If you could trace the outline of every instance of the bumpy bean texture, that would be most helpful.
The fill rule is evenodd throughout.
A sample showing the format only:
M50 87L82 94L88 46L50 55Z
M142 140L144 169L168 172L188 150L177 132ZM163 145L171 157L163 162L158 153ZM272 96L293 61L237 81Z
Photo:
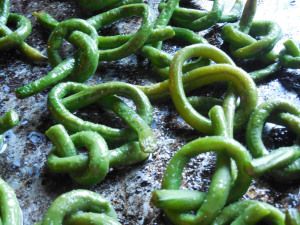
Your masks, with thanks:
M69 130L76 133L70 137L66 131L62 126L56 126L49 129L46 134L56 146L48 159L48 165L51 171L61 173L68 173L77 183L89 185L101 182L105 177L108 172L110 167L127 166L143 161L156 149L156 141L150 126L152 121L152 107L148 99L142 91L132 85L119 82L113 82L90 86L71 82L60 84L54 88L49 95L49 107L52 114L57 122L62 124ZM85 121L71 113L90 105L95 105L104 110L110 111L122 119L129 128L114 128L104 125ZM120 97L124 97L134 101L137 110L134 110L125 103ZM88 156L79 154L77 149L84 147L89 151ZM108 150L108 145L121 146L113 150Z
M98 132L108 143L117 142L138 141L141 148L144 152L152 152L156 147L156 142L150 127L152 120L152 107L146 95L137 88L130 84L119 82L113 82L105 83L94 86L89 86L81 84L68 82L70 83L62 83L54 88L49 95L49 108L53 116L57 122L62 124L69 130L75 132L84 131L84 130ZM123 129L115 128L82 120L71 113L75 111L93 104L99 105L102 109L112 111L123 120L128 127ZM133 110L118 97L125 97L134 102L136 106L136 110Z
M108 173L110 168L114 167L131 165L146 160L149 154L143 152L137 142L130 142L114 150L109 150L106 142L98 133L90 131L82 131L69 136L63 125L57 125L50 128L46 133L46 134L53 143L55 147L53 149L47 160L47 165L51 172L60 173L68 173L72 178L76 182L83 185L93 185L102 181ZM86 149L88 154L79 153L82 148Z
M99 61L111 61L121 59L137 52L147 41L150 37L152 29L152 25L149 11L149 7L145 4L130 4L113 9L95 16L85 21L80 19L71 19L60 23L56 21L50 16L43 14L37 14L47 27L53 29L48 42L48 52L50 63L54 68L45 76L31 83L17 89L17 96L21 98L27 97L35 94L64 80L71 80L83 82L95 73L98 66ZM133 16L137 16L142 18L142 24L137 32L133 35L129 36L127 40L118 40L117 45L111 48L102 49L98 49L98 31L105 26L109 25L116 21ZM79 49L74 57L63 60L59 54L60 49L64 39L66 39Z
M300 109L287 101L279 100L274 100L263 103L255 109L248 123L246 136L248 148L255 159L253 162L253 168L252 174L258 176L267 172L275 179L281 182L285 182L297 179L299 179L300 173L300 147L298 141L292 146L275 149L270 152L268 151L263 142L262 135L264 126L268 118L273 122L289 127L298 137L300 133Z
M256 12L257 0L248 0L245 6L242 17L238 23L227 24L223 27L222 32L223 39L230 45L230 50L233 57L237 59L248 60L255 60L264 61L267 66L260 70L251 72L251 76L256 80L261 80L267 77L275 72L279 70L280 66L278 60L278 54L274 53L272 50L277 43L280 39L282 35L280 26L274 22L270 21L253 21Z
M0 31L1 35L0 40L0 50L18 49L21 53L25 55L30 61L36 62L45 61L47 58L41 53L36 49L28 45L25 40L30 34L32 30L32 26L30 20L23 16L19 14L15 13L10 13L10 0L0 0ZM12 31L8 26L8 22L16 25L16 30Z
M97 193L85 190L75 190L64 194L58 197L52 204L48 210L45 214L42 220L38 225L75 225L73 224L82 225L86 224L101 225L121 225L118 221L116 213L111 204L111 203L98 194Z

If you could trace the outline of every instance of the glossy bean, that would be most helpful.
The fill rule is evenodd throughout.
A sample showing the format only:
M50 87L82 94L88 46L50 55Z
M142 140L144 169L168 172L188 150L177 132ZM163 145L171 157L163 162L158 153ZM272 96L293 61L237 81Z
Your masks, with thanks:
M45 214L42 220L38 225L46 225L59 224L63 225L76 224L85 224L89 223L97 225L120 225L117 219L117 215L110 202L109 202L97 193L85 190L75 190L64 194L58 197L51 205Z

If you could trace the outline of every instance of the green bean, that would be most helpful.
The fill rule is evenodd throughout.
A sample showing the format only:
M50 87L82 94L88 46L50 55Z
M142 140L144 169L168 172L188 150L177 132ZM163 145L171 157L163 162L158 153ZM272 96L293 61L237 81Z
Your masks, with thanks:
M76 0L80 5L82 7L88 10L93 11L97 11L109 8L113 8L118 7L122 5L124 5L136 3L141 3L144 1L142 0Z
M169 67L171 63L173 57L169 54L152 46L144 46L141 51L141 54L145 57L149 59L154 67L154 70L159 73L162 77L166 79L169 78ZM187 29L181 28L173 27L175 34L173 38L177 40L183 41L189 44L207 43L207 41L203 38L197 34ZM203 60L199 59L185 64L183 69L186 73L187 72L196 68L209 64L208 60Z
M98 39L98 48L101 49L109 49L116 48L124 44L131 39L134 35L135 34L121 34L123 35L105 36L99 36ZM154 43L172 38L175 34L174 29L170 26L163 27L159 26L155 29L153 29L148 39L145 44L149 44ZM40 12L35 12L34 15L37 19L40 24L44 27L51 31L53 31L55 28L59 23L57 20L50 15L42 11Z
M52 66L55 67L48 75L22 87L17 89L17 96L21 98L27 97L35 94L45 89L58 83L63 79L73 80L83 82L91 76L93 75L98 65L98 59L101 61L111 61L120 59L128 56L136 52L145 44L149 37L152 29L152 26L148 6L144 4L130 4L102 13L91 18L86 21L79 19L72 19L58 23L45 14L39 14L42 20L48 20L50 25L48 27L54 28L48 42L48 50L49 60ZM133 16L141 16L143 23L137 32L129 38L127 42L117 45L117 47L110 49L103 49L97 50L98 42L98 36L97 31L105 26L123 18L127 18ZM66 38L73 44L80 49L79 52L75 58L69 58L63 61L59 54L59 50L62 44L64 38ZM73 36L81 36L85 36L79 39ZM85 62L85 67L80 64ZM76 31L80 31L82 33L75 32Z
M280 67L278 64L278 54L274 53L272 50L282 36L281 28L275 22L269 21L253 21L256 11L257 0L248 0L244 9L241 19L239 23L228 24L223 27L222 32L222 36L225 41L229 44L231 53L234 58L245 60L258 60L263 61L269 66L261 70L252 72L252 75L255 80L260 80L265 78L272 74L280 69Z
M19 119L18 114L14 111L10 111L6 113L5 114L5 115L1 117L0 118L0 150L1 148L4 140L3 133L17 125L18 125L19 121Z
M218 136L213 136L211 137L199 138L189 143L183 147L176 153L169 163L163 178L162 187L163 190L155 191L153 194L153 201L157 206L162 208L170 220L175 224L210 224L227 202L233 201L241 197L249 187L251 179L244 169L250 167L251 157L246 149L237 142L230 138ZM228 163L230 166L230 160L222 157L218 157L217 168L218 168L213 177L209 190L207 194L199 193L195 195L193 192L182 193L182 191L176 192L180 187L182 180L182 173L185 165L189 162L190 158L195 157L199 154L204 153L210 151L214 151L218 153L218 155L224 153L234 159L238 167L238 176L232 185L232 179ZM191 211L196 211L195 215L188 213ZM168 197L163 197L166 196L164 192L169 193Z
M246 134L247 144L251 153L256 159L252 162L253 166L251 173L257 176L261 175L267 172L275 179L282 182L298 179L299 177L300 166L299 162L300 152L300 145L297 143L292 146L275 149L269 152L265 146L262 139L262 134L264 125L267 121L268 117L272 114L272 118L279 122L280 125L285 125L290 128L298 135L300 131L300 111L297 107L286 101L276 100L274 101L269 101L262 104L254 111L248 123L247 132Z
M3 225L23 225L23 218L21 209L14 191L11 187L0 178L0 206L1 204L0 211L0 224Z
M196 31L204 30L220 22L236 22L240 17L242 13L243 6L243 2L240 0L236 0L232 8L228 14L224 14L224 1L215 1L211 12L203 10L191 9L181 7L177 7L174 11L172 18L172 21L176 27L177 26L190 29ZM161 3L159 7L161 11L166 5L165 3Z
M300 48L294 41L289 39L290 40L285 41L284 46L285 46L285 50L282 51L280 55L280 63L286 68L291 68L296 69L300 68Z
M111 82L90 87L82 84L72 83L62 83L55 87L49 94L49 108L56 121L64 125L69 130L74 132L85 131L94 131L102 135L107 142L123 141L139 141L141 148L144 152L152 152L155 148L156 143L151 129L149 126L152 121L152 107L147 97L137 88L132 85L120 82ZM92 123L81 119L71 113L72 112L87 106L96 102L102 108L112 111L120 117L130 128L121 129L113 128L104 125ZM115 95L125 97L133 100L136 105L136 111L133 110L119 99L115 97L108 97Z
M169 90L174 103L177 110L187 123L188 123L194 128L203 133L212 133L213 129L212 128L211 121L199 114L189 103L185 93L186 85L189 86L187 90L197 87L216 82L229 81L242 99L235 119L235 126L238 127L245 123L248 117L257 104L257 92L255 84L249 76L244 71L233 66L234 64L228 56L220 50L212 46L200 44L198 45L192 45L181 50L175 55L171 65L170 76ZM218 65L219 64L204 67L194 70L185 75L182 74L182 66L185 61L193 57L200 57L209 58L218 63L226 63L231 65L222 64ZM185 83L188 78L189 82Z
M198 17L193 20L184 18L183 14L190 14L190 11L187 9L178 9L182 12L184 13L180 13L177 17L176 14L176 8L172 17L172 21L173 21L175 25L183 28L187 28L195 31L199 31L204 30L214 25L221 19L224 7L224 5L222 1L218 0L214 0L214 3L212 7L212 10L208 12L200 12L200 16L198 13Z
M288 211L287 209L286 216L286 220L285 224L288 225L296 225L300 224L300 214L299 210L295 209L289 209Z
M15 48L22 52L26 57L35 62L45 61L47 58L41 53L37 50L25 43L25 39L31 34L32 28L30 20L23 16L15 13L10 13L10 0L2 0L0 4L0 32L1 36L0 41L0 50L7 50ZM7 25L9 23L16 24L16 30L12 31Z
M50 128L46 133L46 134L53 143L55 147L53 149L47 160L47 165L51 172L58 173L65 173L70 174L71 178L76 182L83 185L93 185L99 183L104 180L109 171L110 168L114 167L131 165L145 160L149 154L142 152L138 143L139 142L132 142L113 150L108 150L108 147L105 141L98 133L90 131L82 131L70 136L62 125L57 125ZM80 153L77 149L81 148L85 148L88 152L88 155Z
M58 197L52 204L44 216L42 220L38 225L50 225L57 224L66 225L76 224L78 225L83 224L106 225L120 225L117 219L117 215L110 202L106 200L101 196L97 193L85 190L76 190L64 194Z
M243 200L245 201L240 201L232 204L224 208L218 217L214 221L211 225L225 225L229 224L236 225L241 225L260 224L259 222L275 225L285 225L284 221L285 217L283 213L279 210L272 206L268 204L256 201L250 200Z
M78 47L80 50L75 58L70 58L63 61L62 62L57 49L54 53L52 49L49 53L49 59L52 64L54 68L48 75L17 89L16 93L19 98L23 98L28 97L41 91L51 86L56 84L62 80L67 78L73 80L82 82L86 80L93 75L97 68L98 64L99 53L96 42L90 37L86 34L80 31L76 31L71 34L69 39L71 43ZM63 31L67 31L66 29Z

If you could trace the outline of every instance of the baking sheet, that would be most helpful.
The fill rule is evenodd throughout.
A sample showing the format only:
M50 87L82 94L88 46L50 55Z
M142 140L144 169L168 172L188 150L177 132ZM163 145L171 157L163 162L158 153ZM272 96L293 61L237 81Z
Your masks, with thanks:
M81 187L73 183L68 176L51 175L45 167L46 157L51 148L51 144L44 135L45 130L50 127L53 122L46 106L46 91L33 97L22 100L17 99L14 94L15 88L42 76L51 69L49 65L34 65L27 61L17 51L1 52L0 61L0 114L14 107L21 117L21 125L6 134L8 147L7 151L0 156L0 176L8 182L15 190L24 214L24 225L31 225L40 220L42 216L53 200L62 193ZM154 119L153 128L158 140L159 149L145 163L120 170L112 170L103 183L90 188L111 201L117 212L121 223L125 225L134 224L160 225L164 224L161 216L161 212L149 205L151 191L160 187L160 182L167 163L172 156L182 145L199 136L199 134L186 125L183 120L179 118L170 101L169 104L154 104ZM45 53L48 36L48 32L38 25L32 16L33 11L44 10L60 20L75 17L83 18L89 16L78 8L74 1L60 0L12 0L12 11L24 14L33 21L33 32L27 41ZM133 56L114 62L101 64L96 74L88 83L92 84L117 80L140 84L145 84L153 81L155 76L150 69L148 62L139 57ZM300 43L300 0L260 0L258 9L257 18L275 20L280 24L286 37L293 37ZM300 206L299 184L287 185L272 184L267 178L254 181L245 198L258 199L282 208ZM260 101L272 98L284 98L299 105L300 81L300 70L283 70L259 86ZM185 172L186 177L183 186L187 188L199 190L207 190L214 165L214 156L210 154L204 154L191 161ZM275 140L269 145L276 145L282 143L290 143L292 135L288 134L285 129L274 129L270 131ZM203 32L211 43L221 45L222 41L218 32L220 28L216 27L207 32ZM113 29L123 33L135 27L138 21L132 20L119 23ZM101 112L94 110L85 110L80 112L81 116L92 120L101 121ZM155 17L158 0L149 0ZM191 5L208 7L209 3L203 0ZM173 51L177 49L176 45L167 47L168 50ZM225 3L231 4L232 0Z

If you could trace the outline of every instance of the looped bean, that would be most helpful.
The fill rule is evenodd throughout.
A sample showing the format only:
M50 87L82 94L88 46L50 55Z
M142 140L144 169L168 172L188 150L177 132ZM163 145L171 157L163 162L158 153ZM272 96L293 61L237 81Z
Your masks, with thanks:
M285 225L285 217L283 213L279 210L272 206L268 204L256 201L250 200L243 200L245 201L240 201L232 204L224 208L220 214L214 221L211 225L216 225L239 224L260 224L261 221L265 224L276 225Z
M48 54L50 63L54 68L47 76L43 77L16 90L17 96L22 98L30 96L43 90L55 84L64 79L74 80L80 82L84 82L94 74L98 66L99 58L98 44L97 42L98 34L94 27L93 27L85 21L80 19L72 19L61 22L53 31L48 42ZM78 48L75 57L64 60L61 57L59 51L65 37L71 43Z
M257 21L252 23L248 35L245 31L241 31L237 24L228 24L224 26L222 32L224 40L230 44L231 48L231 52L234 57L240 59L245 59L262 58L267 57L266 55L273 49L275 45L281 37L281 30L279 26L275 23L270 21ZM262 37L258 40L255 39L256 35Z
M124 5L136 3L141 3L144 1L142 0L76 0L80 5L82 7L90 11L97 11L109 8L113 8L118 7L122 5Z
M289 39L290 40L285 41L284 45L285 47L285 49L281 52L280 57L280 61L281 65L287 68L291 68L296 69L300 68L300 48L294 41Z
M101 61L111 61L120 59L128 56L138 51L149 39L152 29L151 19L148 6L144 4L130 4L113 9L95 16L86 21L78 19L73 19L59 23L54 19L46 14L37 14L48 28L52 28L53 30L48 43L48 52L51 64L56 67L44 77L20 88L18 88L16 92L18 97L22 98L30 96L58 83L64 79L69 79L81 82L84 81L93 75L98 65L98 59ZM138 16L142 18L142 24L138 31L133 35L129 36L126 42L122 41L114 47L110 49L97 49L98 43L98 36L97 31L104 27L113 23L121 19L130 17L133 16ZM62 61L58 51L62 43L64 37L69 35L69 41L78 47L81 51L78 52L78 60L71 58ZM170 36L170 30L165 34ZM87 33L90 37L82 33Z
M111 61L120 59L128 56L135 53L145 44L149 37L153 28L151 16L149 11L149 7L145 4L132 4L119 7L95 16L87 20L88 22L98 30L119 20L122 19L134 16L138 16L142 18L142 23L140 27L136 33L132 36L130 38L127 42L117 47L112 49L100 50L100 60L105 61Z
M251 153L255 159L252 163L253 167L250 173L257 176L261 175L267 172L278 181L291 181L299 178L300 170L300 145L297 143L292 146L275 149L270 152L268 151L263 142L262 135L264 125L267 121L268 117L270 117L272 122L279 123L280 125L284 125L292 129L298 136L300 131L300 111L297 107L286 101L277 100L263 103L253 112L248 123L247 131L246 135L247 145Z
M42 220L38 225L60 225L83 224L108 225L120 225L117 218L117 215L110 202L105 199L97 193L85 190L76 190L64 194L58 197L52 204L44 216Z
M227 203L238 199L246 192L252 180L246 172L247 168L250 167L251 157L246 149L240 144L233 139L219 136L212 136L210 137L200 138L193 141L184 146L176 153L169 163L164 175L162 185L162 190L154 191L152 201L157 207L162 208L171 222L175 224L184 224L189 225L204 224L211 224L220 211ZM217 164L218 170L214 173L209 190L207 194L195 191L188 191L178 190L182 182L182 173L186 164L194 157L198 155L209 151L213 151L219 154L225 154L229 157L218 157ZM229 158L235 159L238 170L237 178L234 181L229 168L230 162ZM190 211L195 211L195 214L191 214Z
M154 71L158 73L162 77L166 80L169 76L169 67L172 59L171 55L161 50L164 42L161 41L144 46L141 50L142 55L150 60L154 67ZM183 41L189 44L204 43L208 43L204 38L192 31L188 29L176 27L172 27L174 32L173 36L167 39L173 38L178 40ZM179 0L169 0L165 5L155 23L154 28L160 27L164 27L166 28L169 23L174 11L179 4ZM208 63L207 60L198 59L198 60L188 63L185 65L184 69L186 72L191 70L194 68L209 64Z
M257 90L255 84L247 73L240 69L234 66L234 64L230 58L222 51L210 45L198 44L200 45L192 45L181 50L176 53L172 62L170 72L170 77L169 90L174 103L177 110L186 122L199 131L205 133L212 133L213 129L211 121L197 112L189 102L185 93L185 86L190 86L186 89L192 89L216 82L229 82L240 98L240 103L235 116L235 127L238 128L245 123L253 110L256 106L257 102ZM219 64L202 67L191 71L187 74L183 76L182 68L185 61L194 57L199 57L208 58L218 63L227 63L225 64Z
M14 111L9 111L11 112L7 112L4 116L0 117L0 150L2 147L4 139L3 134L3 133L17 125L18 125L19 121L19 119L18 114Z
M10 13L10 0L3 0L0 6L0 32L1 36L0 41L0 50L7 50L15 48L22 52L26 57L35 62L45 61L47 58L41 53L37 50L25 43L25 39L29 36L32 30L32 26L30 20L23 16L15 13ZM12 31L7 24L11 24L11 23L16 25L16 30Z
M70 82L60 84L53 88L49 95L49 108L56 121L64 125L69 130L74 132L87 131L94 131L98 133L109 143L117 141L121 142L138 141L142 150L145 152L152 152L156 147L156 142L150 127L152 120L152 107L148 99L142 91L130 84L119 82L113 82L101 84L94 86L89 86ZM120 117L129 127L124 129L112 128L101 124L97 124L83 120L71 113L74 111L95 103L99 105L101 108L112 111ZM132 109L118 97L118 96L127 98L133 101L136 105L136 111Z
M120 166L126 166L143 161L148 157L148 154L141 151L138 142L131 142L116 149L112 150L108 150L108 147L105 141L98 133L90 131L82 131L70 136L62 125L57 125L50 128L46 133L46 134L54 144L54 148L48 158L47 164L51 172L60 173L68 173L72 178L76 182L83 185L93 185L99 183L104 180L109 171L110 168ZM88 155L78 153L80 148L87 149Z
M243 6L243 2L240 0L236 0L233 6L228 14L224 13L224 1L215 1L211 11L210 12L202 10L195 9L191 9L180 7L176 7L172 16L172 21L175 26L186 28L196 31L204 30L220 22L236 22L240 17L242 13ZM159 6L160 10L162 10L166 7L166 3L161 3Z
M13 189L5 182L0 178L0 224L3 225L23 225L23 219L22 212L15 194Z
M169 68L172 60L172 56L169 54L161 50L150 45L146 46L144 46L141 51L142 55L150 60L153 66L154 66L154 70L159 73L162 77L166 79L169 78ZM173 27L174 32L174 36L172 38L182 41L186 42L188 45L191 44L195 44L208 43L204 38L190 30L183 28ZM209 64L209 61L200 58L196 60L185 64L183 68L184 72L187 72L192 70L193 69Z
M230 47L231 53L235 58L243 60L257 60L264 61L267 65L267 67L260 70L254 71L250 73L253 78L258 81L263 79L276 72L280 69L280 65L277 61L279 55L272 51L274 47L280 39L282 35L281 29L277 23L270 21L253 21L256 11L257 0L248 0L246 4L244 9L243 14L239 23L229 24L225 25L222 30L222 36L224 41L228 43Z

